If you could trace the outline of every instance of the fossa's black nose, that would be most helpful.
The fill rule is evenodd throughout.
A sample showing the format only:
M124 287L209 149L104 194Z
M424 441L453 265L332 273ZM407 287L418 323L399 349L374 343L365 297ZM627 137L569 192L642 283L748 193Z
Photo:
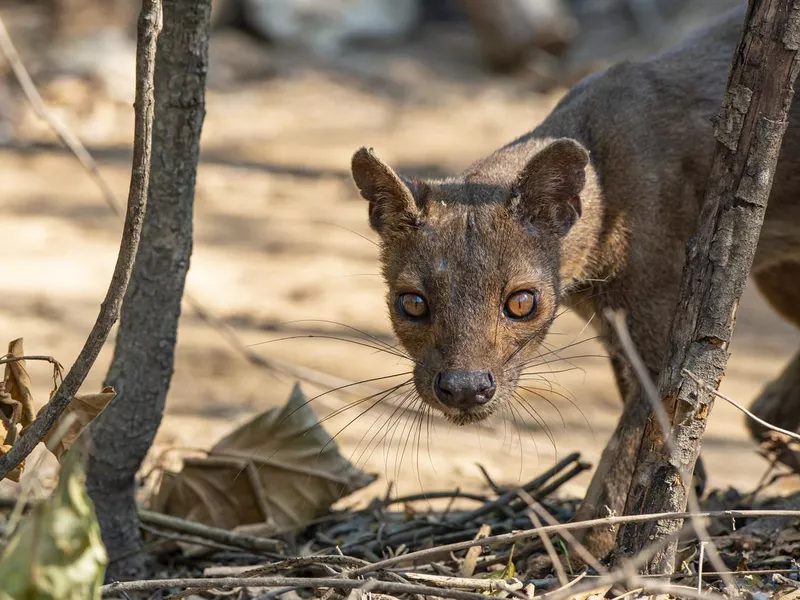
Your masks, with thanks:
M489 370L457 370L441 371L434 380L434 390L437 397L446 406L454 408L469 408L486 404L493 396L496 390L495 380Z

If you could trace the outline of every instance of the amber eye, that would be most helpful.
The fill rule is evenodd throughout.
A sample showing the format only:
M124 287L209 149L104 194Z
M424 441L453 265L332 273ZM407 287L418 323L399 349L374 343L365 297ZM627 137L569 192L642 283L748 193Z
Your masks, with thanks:
M537 307L538 301L536 292L528 290L516 291L508 297L505 304L504 309L505 314L510 318L516 320L522 320L531 317L535 312Z
M419 319L427 316L429 311L425 299L420 295L412 293L406 293L399 295L397 303L398 309L401 314L412 319Z

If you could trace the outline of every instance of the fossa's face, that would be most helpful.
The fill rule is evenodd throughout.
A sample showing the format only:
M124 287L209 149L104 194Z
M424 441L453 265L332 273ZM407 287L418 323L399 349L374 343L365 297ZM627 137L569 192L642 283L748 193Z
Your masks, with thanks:
M387 304L393 328L403 347L414 362L414 382L420 398L458 424L480 421L513 399L522 372L537 356L538 348L554 317L557 305L557 269L543 259L538 243L502 206L480 207L457 205L430 199L424 226L408 231L382 247L383 270L388 289Z
M420 182L403 180L366 149L353 156L353 176L363 196L370 201L370 222L381 238L382 272L388 288L387 305L393 329L414 366L414 384L421 399L458 425L483 420L514 399L526 371L546 362L539 348L555 316L559 299L559 239L581 213L571 186L562 205L553 207L553 182L544 178L538 186L544 195L531 191L530 173L523 173L516 184L505 186L469 181ZM586 162L584 150L573 150L574 142L563 142L573 145L559 149L576 158L581 176ZM533 158L534 175L543 171ZM539 201L530 211L525 204Z

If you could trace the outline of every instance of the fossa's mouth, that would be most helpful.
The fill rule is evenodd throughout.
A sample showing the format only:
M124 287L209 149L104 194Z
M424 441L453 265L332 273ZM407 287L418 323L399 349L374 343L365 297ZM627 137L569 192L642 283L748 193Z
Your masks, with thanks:
M450 422L455 425L459 426L463 426L483 421L495 413L499 405L498 401L491 401L483 405L477 407L461 408L455 408L446 406L437 401L435 402L428 402Z

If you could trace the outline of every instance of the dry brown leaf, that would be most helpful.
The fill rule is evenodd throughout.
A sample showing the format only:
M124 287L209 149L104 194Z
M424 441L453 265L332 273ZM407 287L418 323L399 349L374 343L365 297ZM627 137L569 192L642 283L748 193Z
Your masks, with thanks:
M570 596L570 600L602 600L606 596L607 592L611 589L612 585L599 585L592 589Z
M463 561L459 567L459 575L462 577L472 577L476 568L478 559L483 551L483 546L474 546L468 549ZM489 536L491 533L491 525L483 523L480 527L477 533L473 539L476 540Z
M295 387L287 403L282 409L272 409L255 417L218 442L211 450L207 458L187 459L183 471L178 474L167 474L154 501L154 508L166 513L227 529L245 525L264 524L258 530L265 535L284 529L300 528L329 509L334 502L373 482L376 477L360 470L341 455L337 445L321 425L298 385Z
M44 437L43 441L60 462L63 455L74 443L92 420L101 412L116 395L114 387L104 387L101 393L76 396L72 399L60 417ZM62 434L59 425L65 422L66 418L72 421ZM61 435L58 440L52 440L53 435Z
M12 421L14 426L18 423L22 426L23 430L31 424L34 419L34 402L30 379L28 375L26 360L5 363L4 385L5 390L10 396L13 402L18 403L19 414L13 416L4 410L10 406L5 403L1 404L6 417L10 419L18 418L18 421ZM23 339L19 338L9 343L7 357L19 357L24 356ZM11 410L17 410L12 405Z
M0 444L0 456L4 455L10 451L12 444L8 442L7 438L15 439L15 435L9 436L9 432L15 432L15 429L9 429L9 426L4 419L0 419L0 438L7 441ZM19 465L5 477L15 482L19 482L22 473L24 469L24 461ZM0 400L4 394L4 391L0 389Z
M9 472L5 478L15 482L19 482L21 476L24 469L24 460L16 468ZM8 444L0 444L0 456L7 454L11 450L12 446ZM0 431L3 431L4 425L0 422Z

